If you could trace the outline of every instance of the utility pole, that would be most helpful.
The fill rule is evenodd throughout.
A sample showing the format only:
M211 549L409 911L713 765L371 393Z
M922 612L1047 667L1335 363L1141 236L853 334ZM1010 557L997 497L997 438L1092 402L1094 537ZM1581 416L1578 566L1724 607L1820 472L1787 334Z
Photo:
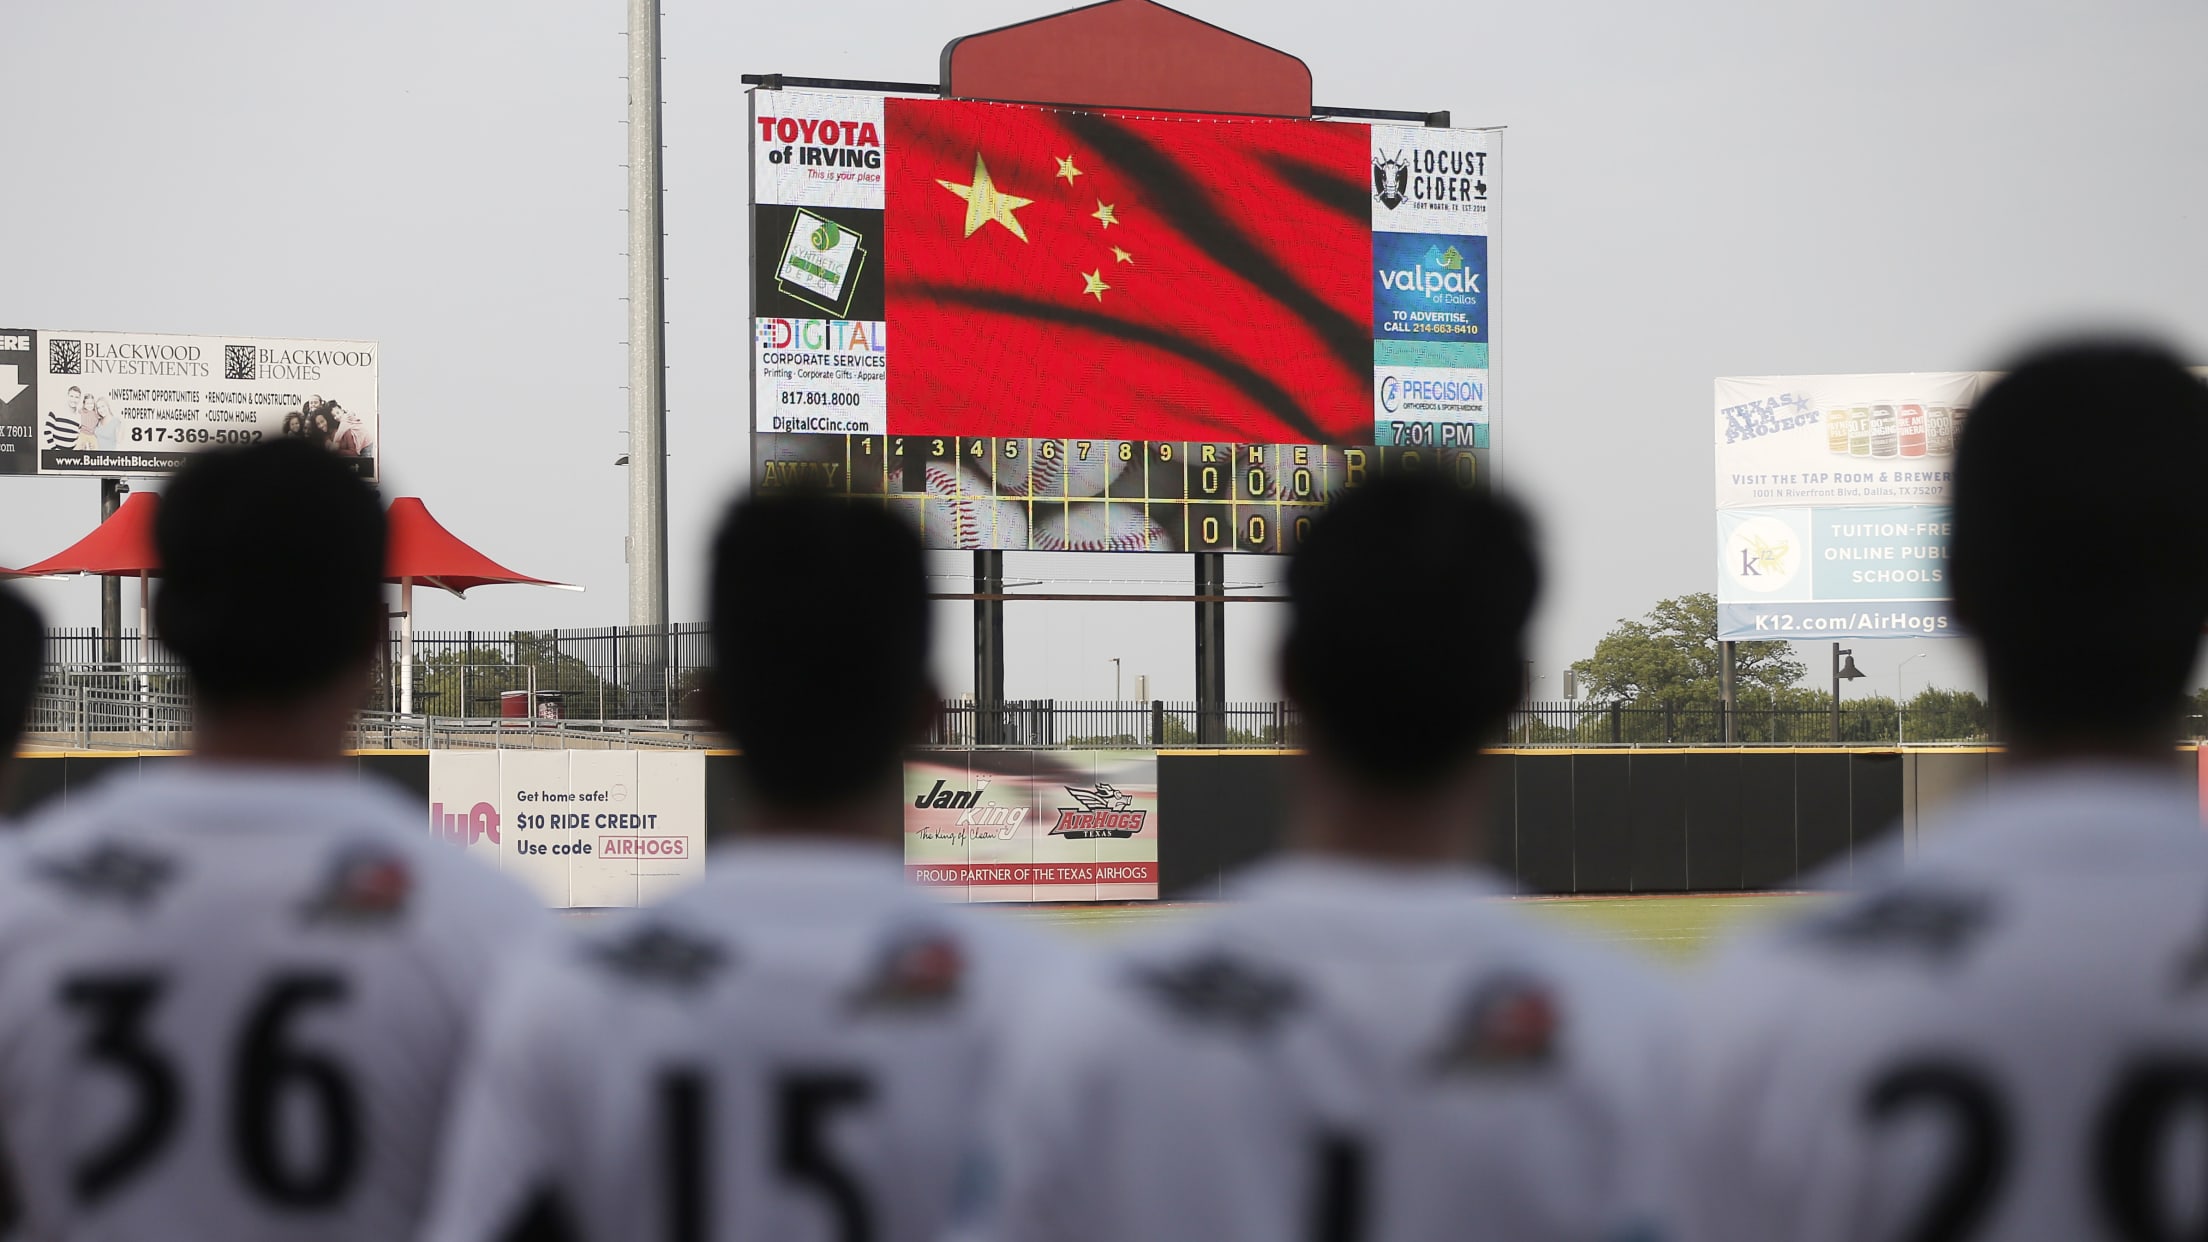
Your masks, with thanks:
M627 558L629 624L638 631L639 685L658 685L657 668L667 657L664 648L668 611L665 409L663 208L660 21L659 0L628 0L628 13L629 469Z
M1737 743L1736 716L1737 707L1736 664L1736 644L1732 641L1724 641L1720 644L1722 739L1725 744L1731 745Z

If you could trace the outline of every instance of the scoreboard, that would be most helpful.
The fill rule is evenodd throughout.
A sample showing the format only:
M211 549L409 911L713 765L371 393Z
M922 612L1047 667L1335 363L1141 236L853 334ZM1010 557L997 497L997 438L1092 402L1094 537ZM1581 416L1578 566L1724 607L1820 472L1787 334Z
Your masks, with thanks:
M1472 485L1487 482L1494 426L1491 249L1499 208L1500 135L1474 131L760 89L753 92L752 424L755 468L761 489L804 487L880 502L913 518L930 547L1023 550L1290 552L1326 502L1379 471L1435 468Z
M764 489L802 488L879 501L916 523L927 547L1059 551L1224 551L1277 554L1291 551L1325 503L1375 473L1392 470L1440 469L1468 486L1483 483L1481 454L1471 449L1394 446L1251 445L1211 442L928 436L796 436L781 438L760 470Z

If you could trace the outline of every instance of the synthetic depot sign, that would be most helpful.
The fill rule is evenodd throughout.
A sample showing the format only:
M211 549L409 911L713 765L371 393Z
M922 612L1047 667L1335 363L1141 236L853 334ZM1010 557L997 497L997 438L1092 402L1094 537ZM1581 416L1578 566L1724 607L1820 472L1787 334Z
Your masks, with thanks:
M364 342L20 329L0 329L0 474L159 476L172 474L195 449L287 436L311 437L351 460L363 477L376 478L379 440L377 386L378 346Z
M807 486L884 500L916 521L930 546L1056 550L1292 550L1309 515L1371 470L1412 462L1478 479L1490 448L1494 415L1494 265L1501 178L1500 133L1267 118L1092 111L964 100L762 90L752 92L754 429L762 487Z
M1936 373L1730 378L1716 380L1715 407L1719 638L1726 639L1934 636L1951 632L1947 563L1948 503L1954 448L1990 373Z
M906 764L904 812L908 879L949 898L977 902L1109 901L1155 899L1158 895L1158 812L1155 753L1147 751L990 751L930 755Z
M644 906L703 873L705 848L705 756L696 752L495 750L430 752L429 834L474 853L533 888L552 908Z

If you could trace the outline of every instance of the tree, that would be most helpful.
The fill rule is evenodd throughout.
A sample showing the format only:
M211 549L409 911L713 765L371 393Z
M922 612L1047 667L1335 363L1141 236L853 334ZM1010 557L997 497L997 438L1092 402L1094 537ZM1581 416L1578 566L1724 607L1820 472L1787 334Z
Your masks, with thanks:
M1714 707L1721 699L1721 652L1717 635L1717 604L1714 594L1702 591L1660 601L1642 620L1624 620L1599 642L1592 657L1573 663L1584 697L1599 703L1637 700L1703 708ZM1806 665L1792 658L1792 645L1782 641L1743 641L1735 643L1735 678L1739 698L1787 691L1806 673Z
M1908 741L1959 741L1982 740L1988 736L1988 718L1986 704L1975 692L1928 687L1908 702L1905 714L1905 735Z

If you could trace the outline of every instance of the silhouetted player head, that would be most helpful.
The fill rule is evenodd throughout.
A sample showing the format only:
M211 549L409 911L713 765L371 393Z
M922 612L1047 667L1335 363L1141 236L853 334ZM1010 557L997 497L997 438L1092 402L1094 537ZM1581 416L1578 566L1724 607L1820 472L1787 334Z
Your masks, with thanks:
M1492 737L1522 693L1524 631L1539 589L1539 569L1528 520L1515 504L1491 493L1469 491L1434 473L1382 476L1343 497L1317 521L1290 565L1288 581L1293 613L1282 656L1283 683L1314 731L1314 749L1358 783L1377 791L1414 795L1442 785Z
M2200 502L2200 471L2208 456L2208 389L2163 348L2141 343L2063 344L2026 356L1981 398L1957 447L1950 551L1955 609L1983 651L1996 710L2017 741L2059 746L2167 740L2208 618L2208 507ZM2109 446L2116 469L2103 477L2076 471L2077 449L2090 439Z
M0 773L4 773L20 744L43 665L44 622L36 609L12 589L0 586Z
M245 447L210 450L194 455L163 494L154 533L164 575L153 608L160 637L185 665L197 696L210 706L227 708L296 703L366 670L385 631L382 590L387 525L375 491L318 442L276 438Z
M712 570L713 709L717 722L742 750L751 789L769 809L803 814L877 797L882 782L896 780L903 750L918 738L932 689L927 669L930 633L923 550L914 531L882 509L808 493L749 496L730 507L716 536Z

